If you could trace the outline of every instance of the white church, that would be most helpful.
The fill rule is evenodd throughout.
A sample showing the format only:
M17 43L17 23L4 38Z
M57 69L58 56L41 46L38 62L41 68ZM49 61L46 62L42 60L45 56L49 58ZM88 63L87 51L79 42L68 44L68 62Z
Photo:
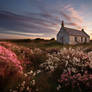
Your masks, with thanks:
M64 27L64 22L63 20L61 26L60 30L57 35L57 40L59 43L66 44L75 44L88 43L90 42L90 36L83 30L85 29L79 30L70 28Z

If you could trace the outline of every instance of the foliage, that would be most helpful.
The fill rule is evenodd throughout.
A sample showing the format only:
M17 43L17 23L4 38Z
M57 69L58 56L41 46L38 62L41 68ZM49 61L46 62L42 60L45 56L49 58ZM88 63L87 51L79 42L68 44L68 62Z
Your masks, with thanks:
M92 56L91 45L87 46L88 45L70 46L63 46L59 44L54 41L46 41L42 40L44 41L34 41L23 42L23 41L19 43L15 42L0 42L0 91L5 92L48 92L88 92L92 92ZM38 46L34 47L36 46L33 47L32 43L33 43ZM41 46L44 45L44 47L43 48L39 48L37 47ZM68 47L66 48L63 47ZM58 47L59 45L59 49Z
M21 61L19 61L16 55L14 55L16 54L11 51L1 46L0 47L0 91L4 92L2 91L8 91L9 89L10 88L14 86L15 84L16 86L17 81L20 80L21 75L22 77L23 69L21 65Z

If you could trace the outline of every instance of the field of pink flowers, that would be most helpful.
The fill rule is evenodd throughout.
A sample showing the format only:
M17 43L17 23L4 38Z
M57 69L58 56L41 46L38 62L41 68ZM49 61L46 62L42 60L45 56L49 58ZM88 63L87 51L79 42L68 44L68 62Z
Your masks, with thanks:
M40 48L36 48L32 49L31 47L26 47L22 45L17 45L16 43L8 42L0 42L0 92L92 92L92 47L90 46L86 46L85 48L81 46L79 46L75 48L71 47L67 48L63 47L59 48L46 48L42 49Z

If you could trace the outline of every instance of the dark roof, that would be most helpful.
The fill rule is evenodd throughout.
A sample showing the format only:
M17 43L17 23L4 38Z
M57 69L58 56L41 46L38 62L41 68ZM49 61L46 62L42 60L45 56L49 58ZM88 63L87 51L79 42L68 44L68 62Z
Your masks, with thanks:
M70 35L81 36L86 37L90 37L86 32L81 30L82 31L79 30L70 28L64 27L64 30Z

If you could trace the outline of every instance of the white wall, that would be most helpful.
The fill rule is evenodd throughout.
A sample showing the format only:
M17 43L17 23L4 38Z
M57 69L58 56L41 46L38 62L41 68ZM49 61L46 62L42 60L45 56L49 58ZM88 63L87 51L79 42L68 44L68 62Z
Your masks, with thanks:
M57 35L57 41L64 44L74 44L85 43L85 37L78 36L74 36L70 35L62 28L61 29ZM86 37L86 42L87 44L90 40L89 36L87 39ZM77 37L77 41L75 41L75 37ZM62 38L63 36L63 40L62 42Z
M85 37L82 37L82 38L79 36L69 36L69 44L76 44L81 43L85 43ZM87 40L86 44L87 43L89 43L90 39L91 38L86 38ZM77 42L75 41L75 37L77 37Z
M57 41L64 44L69 44L69 36L66 32L65 30L61 29L61 30L57 35ZM63 38L63 43L62 40L62 36Z
M76 44L75 41L75 36L69 36L69 44Z

